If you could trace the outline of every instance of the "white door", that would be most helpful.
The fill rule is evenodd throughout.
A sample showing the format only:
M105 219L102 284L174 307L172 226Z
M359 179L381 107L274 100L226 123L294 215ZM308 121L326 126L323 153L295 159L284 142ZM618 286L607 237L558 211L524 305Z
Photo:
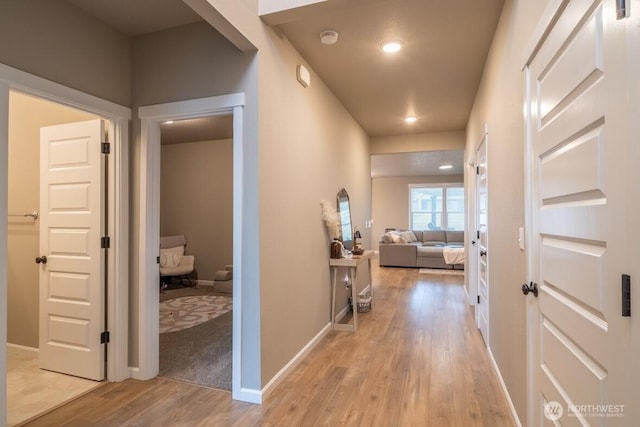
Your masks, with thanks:
M40 281L39 359L41 368L95 380L104 380L105 345L101 343L101 334L105 329L105 299L104 251L101 247L101 239L105 230L104 213L105 208L104 161L101 144L104 133L104 124L100 119L89 121L42 128L40 146L40 255L39 259Z
M528 255L531 280L539 289L538 299L530 292L527 297L530 324L528 340L529 345L530 405L529 422L533 425L594 425L637 425L637 421L624 416L624 405L630 415L630 319L621 315L622 275L629 272L631 261L627 255L629 246L628 227L638 225L630 222L628 207L631 198L626 184L633 175L629 171L630 144L626 92L625 21L616 21L615 0L576 0L568 3L529 63L527 74L529 101L529 136L532 204L531 213L532 240Z
M476 154L476 234L476 244L478 248L476 253L477 265L477 288L478 296L476 308L476 319L477 325L487 345L489 344L489 292L488 259L488 223L487 225L488 215L487 157L486 138L486 132Z

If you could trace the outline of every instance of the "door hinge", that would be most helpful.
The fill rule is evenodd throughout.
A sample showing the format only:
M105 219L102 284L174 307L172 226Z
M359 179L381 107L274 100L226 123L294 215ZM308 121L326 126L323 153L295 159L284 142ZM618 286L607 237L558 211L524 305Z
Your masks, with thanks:
M110 154L110 143L108 142L103 142L101 145L101 150L102 154Z
M106 249L110 248L110 237L108 236L106 236L101 238L101 247L102 249Z
M476 174L479 175L480 175L480 167L478 166L476 166Z
M616 0L616 18L619 20L624 19L627 17L626 12L626 0Z
M622 274L622 313L621 313L623 317L631 317L631 279L630 275L626 274Z
M477 237L477 239L480 239L480 233L479 229L476 233Z
M156 263L159 264L160 264L160 256L156 257Z
M477 303L480 304L480 297L478 294L477 299Z
M109 331L105 331L100 334L100 343L102 344L109 343L110 341L110 335Z

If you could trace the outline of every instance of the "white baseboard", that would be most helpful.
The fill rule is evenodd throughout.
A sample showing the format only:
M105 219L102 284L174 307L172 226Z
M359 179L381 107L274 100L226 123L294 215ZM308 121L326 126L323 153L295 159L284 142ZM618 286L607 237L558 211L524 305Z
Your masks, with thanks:
M518 416L517 412L513 403L496 361L489 347L487 347L487 351L492 365L497 376L501 387L505 396L511 412L512 417L514 422L517 427L523 427Z
M256 404L262 404L263 397L263 393L259 390L252 389L246 388L241 388L239 392L232 394L232 399Z
M39 352L39 350L40 349L31 347L19 345L18 344L6 343L7 348L8 347L15 348L23 350L35 352Z
M214 281L198 279L197 281L197 285L200 286L208 286L213 287L214 285Z
M308 354L332 329L331 323L329 323L314 337L273 377L263 388L261 394L261 403L275 388Z

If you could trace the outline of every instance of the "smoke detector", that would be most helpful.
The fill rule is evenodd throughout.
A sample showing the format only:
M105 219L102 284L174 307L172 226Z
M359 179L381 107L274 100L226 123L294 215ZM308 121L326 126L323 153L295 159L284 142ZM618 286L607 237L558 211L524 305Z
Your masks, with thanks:
M329 45L334 44L337 42L338 38L338 34L336 31L332 30L325 30L320 33L320 39L323 44Z

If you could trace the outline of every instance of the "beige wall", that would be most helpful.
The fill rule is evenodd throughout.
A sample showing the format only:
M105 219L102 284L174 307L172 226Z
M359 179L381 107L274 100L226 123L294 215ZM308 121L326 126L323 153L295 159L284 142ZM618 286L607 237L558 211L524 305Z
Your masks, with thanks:
M372 214L373 222L371 247L377 251L379 247L379 238L384 232L386 228L409 229L409 184L416 184L457 183L463 183L464 178L463 175L456 175L444 176L440 175L438 176L394 177L381 177L372 179Z
M125 106L130 104L131 49L129 39L69 3L59 0L2 0L0 7L0 55L0 62L13 67Z
M252 372L243 374L243 387L260 388L259 309L251 305L252 299L259 300L257 232L250 229L258 224L257 160L258 120L257 65L255 53L243 54L206 23L197 23L133 38L132 99L134 118L132 122L130 217L131 235L137 235L140 229L139 221L140 150L140 122L135 116L139 106L241 92L246 93L247 103L244 109L245 122L244 165L246 185L254 185L252 191L247 193L244 203L245 217L248 229L243 234L248 237L243 247L244 276L248 287L245 303L248 315L255 315L254 323L245 319L246 332L242 338L254 346L243 347L244 365L252 367ZM131 244L130 269L130 365L139 366L138 348L139 284L138 242L134 240Z
M262 380L263 386L316 335L328 324L330 316L329 240L321 220L320 200L335 200L337 192L343 187L349 192L352 211L352 221L363 233L365 248L370 244L370 231L363 226L370 217L370 169L369 138L317 75L312 72L310 87L305 89L296 81L296 64L303 64L311 69L287 41L263 25L263 42L259 55L260 67L260 273L262 364Z
M485 68L482 80L468 124L465 158L468 163L481 140L485 122L488 128L488 230L489 274L490 302L489 346L496 361L521 421L526 421L526 343L525 300L518 288L525 280L525 254L518 248L518 228L524 225L524 121L523 117L524 87L521 59L537 22L548 1L516 1L506 1Z
M39 211L39 155L40 127L92 119L93 115L60 105L12 92L10 96L8 177L9 181L8 204L8 214L21 214L26 212ZM7 321L7 342L34 348L38 348L39 292L38 265L33 261L39 254L39 222L30 218L10 217L8 222Z
M186 254L195 255L195 266L198 280L213 281L216 271L224 269L225 265L233 264L233 140L216 140L166 145L162 145L161 158L161 198L160 231L161 236L181 234L187 238Z
M399 153L429 151L448 150L460 150L464 149L466 141L466 135L464 130L459 131L439 132L393 136L371 137L370 148L371 154L380 154Z

